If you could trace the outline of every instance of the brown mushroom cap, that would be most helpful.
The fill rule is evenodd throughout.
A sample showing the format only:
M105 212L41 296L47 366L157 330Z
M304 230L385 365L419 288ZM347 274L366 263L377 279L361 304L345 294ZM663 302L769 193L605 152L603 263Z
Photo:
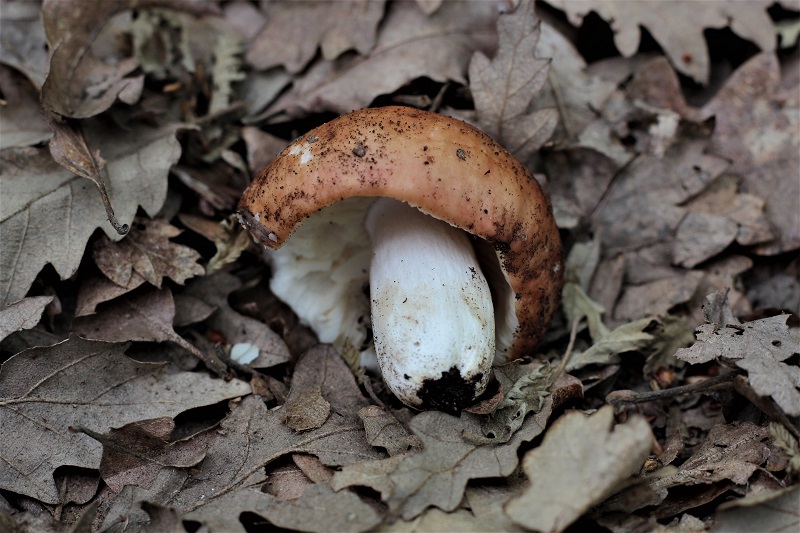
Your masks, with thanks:
M272 249L279 248L306 217L327 206L350 197L389 197L407 202L424 212L485 240L497 251L507 280L516 296L515 308L519 326L508 353L512 357L528 353L541 338L557 306L563 279L562 255L559 235L550 203L538 183L525 166L483 132L460 120L412 108L394 106L358 110L321 125L295 141L260 172L241 198L238 209L242 221L259 242Z

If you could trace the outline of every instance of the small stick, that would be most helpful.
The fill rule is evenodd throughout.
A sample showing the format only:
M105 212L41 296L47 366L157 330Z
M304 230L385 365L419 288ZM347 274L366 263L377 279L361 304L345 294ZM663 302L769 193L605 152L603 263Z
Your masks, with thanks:
M605 399L609 404L642 403L671 398L682 395L702 392L706 392L727 384L735 379L738 374L737 372L730 372L695 383L657 391L639 392L631 390L622 390L614 391L608 394Z

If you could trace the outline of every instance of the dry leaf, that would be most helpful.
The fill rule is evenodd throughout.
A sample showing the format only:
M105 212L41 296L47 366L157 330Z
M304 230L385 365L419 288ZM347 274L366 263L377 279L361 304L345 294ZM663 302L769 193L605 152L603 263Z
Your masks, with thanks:
M470 85L480 126L487 133L522 160L526 160L549 139L556 126L558 115L554 108L528 112L531 101L539 92L547 80L549 61L533 58L540 32L540 26L534 14L533 0L526 0L513 13L500 16L497 23L499 38L499 45L496 55L491 61L480 51L476 52L470 61L469 70Z
M297 433L283 424L281 411L268 411L262 400L254 396L247 396L220 425L220 434L207 453L206 459L195 470L181 493L180 508L188 512L200 509L229 494L234 493L244 486L265 481L264 466L287 454L299 452L315 455L326 465L345 465L381 457L365 440L361 424L353 414L336 414L330 417L322 427L302 433ZM337 383L331 382L326 386L335 387ZM334 410L339 406L333 401Z
M0 151L0 179L5 185L0 199L0 239L4 244L0 260L0 306L23 298L44 264L51 263L63 280L74 274L83 255L85 245L94 230L100 226L110 237L119 237L107 222L105 209L95 189L83 179L64 169L52 159L47 149L19 148ZM180 147L175 137L176 124L156 129L133 125L123 137L119 129L96 125L84 128L89 146L99 148L107 162L108 191L120 224L131 223L139 205L152 216L160 209L166 196L168 170L180 156Z
M134 485L149 489L161 469L169 467L189 468L199 463L205 456L206 451L215 436L213 432L208 431L184 440L167 442L176 426L172 418L158 418L130 423L118 429L112 429L105 434L89 434L103 445L103 454L99 469L103 480L114 492L120 492L125 485Z
M192 248L172 242L170 239L178 236L183 232L162 219L149 219L141 217L134 220L130 233L122 241L115 243L103 235L95 244L92 250L93 259L102 272L112 281L122 287L128 287L135 273L159 289L163 278L168 277L182 286L188 278L204 274L204 270L197 262L201 255Z
M250 386L238 380L225 382L200 373L165 373L164 365L139 363L122 355L126 345L84 340L74 337L55 346L31 349L16 355L4 363L0 372L0 439L4 444L4 456L15 465L15 469L0 469L0 487L50 503L58 503L59 495L52 476L57 467L65 465L94 469L100 466L102 446L85 435L68 431L69 427L82 426L100 433L139 420L175 415L194 407L211 404L248 393Z
M800 166L800 137L797 133L800 126L800 101L781 91L781 71L776 57L772 54L760 54L747 61L728 79L723 87L703 109L704 113L715 116L716 125L712 139L712 150L733 162L729 170L743 177L743 191L763 197L766 201L766 210L772 226L777 232L777 241L761 247L763 253L771 254L800 249L800 181L797 177Z
M517 448L525 441L529 441L542 432L553 407L552 397L548 397L541 411L526 419L522 426L507 443L499 445L477 445L464 438L465 434L480 435L479 418L465 413L459 419L438 411L430 411L415 415L410 424L411 430L422 440L423 448L421 452L395 456L381 461L363 462L345 467L334 475L332 486L336 490L353 485L366 485L382 493L382 498L389 506L391 511L410 521L430 506L435 506L445 511L453 511L462 500L467 482L471 479L504 476L509 475L517 465Z
M230 293L242 287L241 281L227 272L220 271L212 275L198 278L189 283L182 294L196 298L217 309L207 320L208 327L223 334L227 344L248 343L259 348L259 357L249 365L255 368L264 368L287 362L291 359L288 347L281 337L262 322L239 313L232 308L228 302Z
M393 456L419 450L422 444L419 438L409 433L403 424L390 413L383 408L373 405L369 405L359 410L358 415L363 420L367 440L372 446L384 448L390 456Z
M652 346L657 338L646 330L651 330L659 324L658 320L651 318L644 318L632 322L623 324L601 337L588 349L582 352L574 352L566 366L567 371L575 370L591 364L607 365L620 362L619 354L626 352L641 351Z
M22 75L7 67L0 65L0 92L3 96L4 103L0 104L4 119L0 123L0 149L15 147L35 145L47 141L53 135L44 119L37 91L29 81L25 80ZM0 24L5 23L5 17L2 17ZM7 36L4 32L3 44Z
M390 4L375 46L368 57L343 56L333 62L322 61L312 65L302 77L295 80L293 87L267 110L270 115L281 113L291 116L305 115L309 112L328 111L343 113L368 106L377 95L391 93L416 78L425 77L442 82L450 80L464 83L468 63L475 49L487 51L494 46L496 35L494 27L498 12L507 9L510 3L506 0L497 0L474 2L446 2L435 12L427 17L412 0L398 0Z
M368 55L375 44L375 33L383 16L385 0L372 0L365 2L358 0L342 0L335 2L277 2L263 5L267 22L252 44L246 56L248 62L259 71L282 64L291 74L301 71L314 56L319 46L325 60L332 61L348 50L354 49L362 56Z
M797 485L777 491L753 494L741 499L733 500L720 505L715 524L711 531L715 533L749 533L755 531L768 531L774 533L792 533L797 531L800 520L797 503L800 498L800 489Z
M577 412L565 415L548 431L541 445L526 454L522 464L530 483L521 495L509 501L505 508L508 515L513 521L528 528L545 532L563 530L594 505L606 498L631 476L639 471L650 450L652 434L646 420L637 417L613 428L613 407L605 406L590 417Z
M49 57L47 44L39 6L37 2L3 2L3 15L0 19L0 33L3 37L0 41L0 62L16 69L27 77L38 91L44 83L47 76Z
M354 493L347 491L333 492L326 484L315 484L308 487L300 498L290 501L280 500L257 489L244 487L212 501L200 508L185 515L185 519L201 522L211 531L242 532L248 531L239 521L239 516L246 512L255 514L272 526L299 531L316 532L340 531L345 532L358 532L370 530L380 523L382 518L373 507L363 501Z
M38 296L25 298L0 309L0 341L4 339L14 332L32 328L37 325L46 306L53 301L54 296Z
M703 85L709 82L709 56L703 32L707 29L728 27L739 36L756 44L761 50L770 51L775 49L775 30L767 10L772 0L753 1L745 3L711 2L697 2L693 0L672 0L668 2L647 2L633 3L610 0L548 0L548 3L564 11L572 24L579 26L586 15L592 10L610 24L615 33L615 44L623 56L630 57L638 51L640 40L640 26L645 28L662 47L676 69Z
M132 57L124 57L112 44L125 23L120 20L123 15L116 16L133 6L135 2L109 2L99 1L89 2L53 0L43 2L42 13L46 33L52 52L49 72L42 88L42 102L46 107L62 116L78 118L90 117L105 111L130 84L137 83L134 77L127 77L138 67L138 61Z
M800 352L800 342L792 336L786 323L790 315L779 315L740 324L733 316L721 292L708 297L713 299L706 315L712 322L699 326L696 331L697 341L692 347L679 349L675 355L679 359L696 364L718 359L747 371L750 384L755 392L761 396L771 396L782 410L792 416L800 416L800 366L787 360L797 357ZM716 316L725 317L721 320L712 318Z

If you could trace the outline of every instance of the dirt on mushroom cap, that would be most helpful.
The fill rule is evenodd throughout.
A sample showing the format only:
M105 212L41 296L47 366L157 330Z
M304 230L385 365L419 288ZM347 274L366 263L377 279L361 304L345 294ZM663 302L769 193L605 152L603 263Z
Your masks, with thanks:
M511 154L479 130L460 120L412 108L392 107L357 110L320 126L295 141L262 170L245 192L239 204L239 212L243 222L260 242L269 248L278 249L307 216L344 198L385 196L404 201L437 218L445 221L485 240L498 252L505 275L516 296L515 309L519 324L517 335L508 353L511 357L527 354L542 336L557 306L563 275L560 239L549 201L528 169Z

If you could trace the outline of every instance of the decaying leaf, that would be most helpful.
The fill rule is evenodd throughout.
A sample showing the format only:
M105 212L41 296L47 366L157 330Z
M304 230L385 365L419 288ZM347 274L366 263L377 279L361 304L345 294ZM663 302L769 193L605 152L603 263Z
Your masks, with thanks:
M134 272L159 289L163 278L167 277L182 285L189 278L203 274L204 270L197 262L201 255L192 248L172 242L170 239L178 236L183 232L162 219L149 219L141 217L134 220L131 231L122 241L116 243L105 237L101 237L95 244L91 252L96 264L105 275L116 284L122 287L129 286Z
M0 468L0 487L50 503L59 502L59 494L53 479L53 471L60 466L67 465L95 469L100 466L101 445L85 435L68 431L70 427L83 426L99 433L140 420L176 415L188 409L247 394L250 386L238 380L225 382L200 373L165 373L164 365L137 363L123 354L126 345L84 340L74 337L52 347L34 348L18 354L5 362L0 370L0 438L4 444L4 460L15 468Z
M587 510L613 493L619 486L640 469L650 450L652 435L649 425L644 419L637 417L613 428L613 407L605 406L589 417L577 412L565 415L548 431L541 445L525 455L522 465L530 483L520 496L509 501L505 508L508 515L513 521L528 528L544 532L563 530Z
M720 312L727 320L704 324L697 328L697 342L691 347L678 350L675 357L693 364L702 363L717 359L736 366L747 371L750 384L755 392L762 396L771 396L786 413L793 416L800 416L800 366L785 361L800 354L800 342L792 336L786 323L789 315L780 315L742 323L734 318L727 303L722 303ZM708 297L719 302L721 292Z
M640 41L640 26L646 28L668 55L675 68L700 83L705 84L709 81L709 55L703 32L707 29L728 27L742 37L757 44L763 51L772 51L775 47L775 31L767 11L771 1L752 1L741 5L722 2L704 2L699 4L692 0L673 0L669 2L644 2L635 4L610 0L547 0L550 4L565 11L572 24L578 25L591 10L608 21L615 33L615 45L624 56L629 57L637 52Z
M407 431L404 425L390 413L384 409L374 405L370 405L360 409L358 413L364 424L367 440L372 446L385 448L389 455L393 456L418 450L422 445L420 439Z
M554 108L529 112L531 101L539 92L547 81L549 61L533 58L540 32L540 27L534 14L533 1L524 1L513 13L499 16L498 23L499 46L496 56L490 61L480 50L473 56L469 66L470 89L473 95L479 123L487 133L524 161L547 141L554 131L558 116Z

